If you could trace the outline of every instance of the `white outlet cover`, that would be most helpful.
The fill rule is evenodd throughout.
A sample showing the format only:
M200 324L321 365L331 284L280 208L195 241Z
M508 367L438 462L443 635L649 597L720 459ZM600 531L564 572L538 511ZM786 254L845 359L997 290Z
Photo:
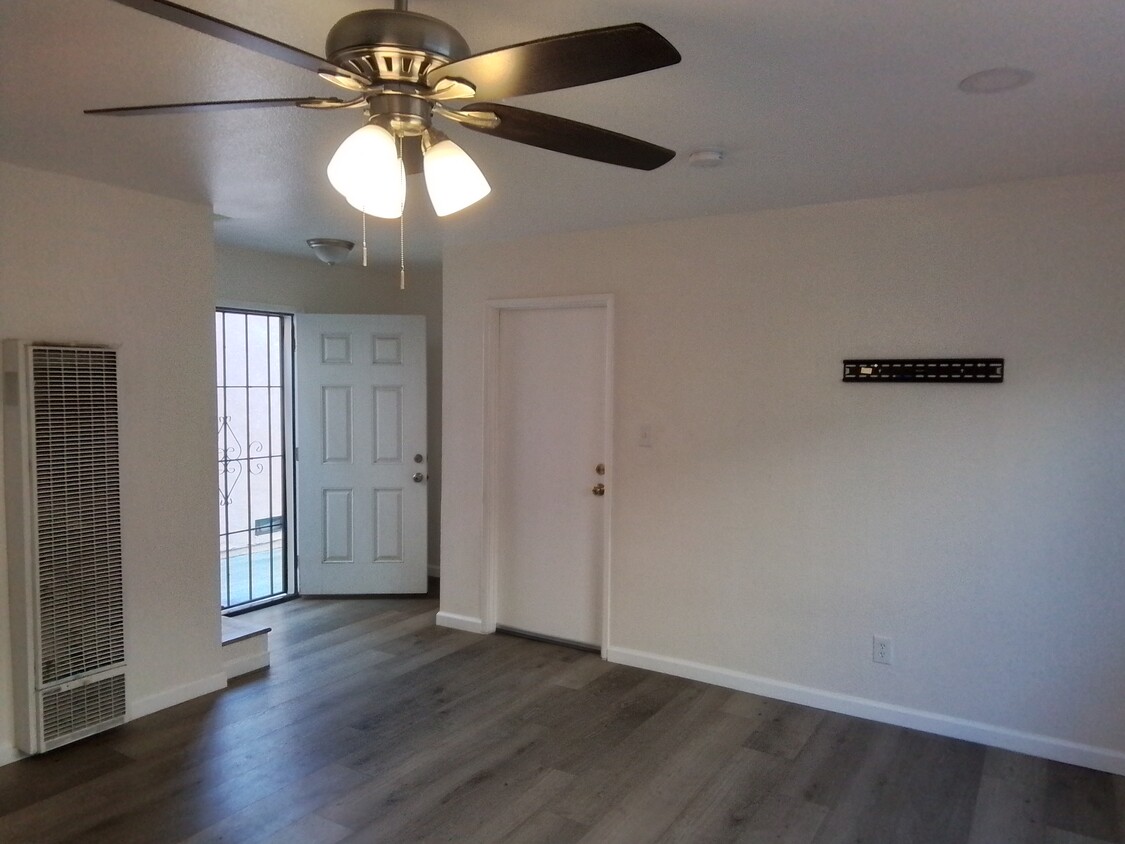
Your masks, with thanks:
M881 664L892 665L894 661L894 655L893 640L888 637L874 636L872 640L872 658L873 662Z

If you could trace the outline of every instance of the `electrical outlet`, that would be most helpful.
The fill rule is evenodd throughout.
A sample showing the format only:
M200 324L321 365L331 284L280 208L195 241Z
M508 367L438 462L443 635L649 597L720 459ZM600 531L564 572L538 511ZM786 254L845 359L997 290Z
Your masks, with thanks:
M872 643L872 660L876 663L889 665L893 664L894 659L893 642L891 638L887 637L873 636Z

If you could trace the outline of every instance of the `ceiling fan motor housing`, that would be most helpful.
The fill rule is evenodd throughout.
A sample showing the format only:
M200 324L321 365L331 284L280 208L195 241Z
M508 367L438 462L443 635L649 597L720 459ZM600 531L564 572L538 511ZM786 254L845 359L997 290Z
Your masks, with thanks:
M378 81L397 81L419 83L430 69L469 57L470 51L467 43L457 30L438 19L417 13L388 10L367 10L345 16L332 27L326 39L326 54L330 61Z
M366 10L345 16L332 27L326 39L326 54L330 61L372 80L381 90L368 98L368 109L372 120L396 134L419 135L431 124L432 104L422 93L425 75L432 69L470 56L469 46L457 30L440 20L426 15L396 10Z

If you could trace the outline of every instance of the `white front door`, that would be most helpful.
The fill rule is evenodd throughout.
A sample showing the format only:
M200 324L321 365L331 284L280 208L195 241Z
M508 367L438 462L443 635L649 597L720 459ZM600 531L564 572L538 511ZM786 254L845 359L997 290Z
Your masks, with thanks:
M595 493L595 487L610 485L608 474L599 474L608 462L607 406L609 303L586 305L565 300L500 308L496 325L495 433L491 451L496 464L496 488L490 497L496 508L496 622L501 627L594 646L603 644L604 561L608 495Z
M296 316L298 579L302 595L421 593L427 591L425 333L424 316L300 315Z

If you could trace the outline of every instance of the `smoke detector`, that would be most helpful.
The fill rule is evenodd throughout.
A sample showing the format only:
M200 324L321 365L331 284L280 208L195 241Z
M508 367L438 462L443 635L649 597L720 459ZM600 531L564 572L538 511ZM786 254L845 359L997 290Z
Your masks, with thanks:
M692 151L689 156L689 162L690 166L700 168L712 168L717 167L723 162L725 155L723 150L715 148L703 149Z

